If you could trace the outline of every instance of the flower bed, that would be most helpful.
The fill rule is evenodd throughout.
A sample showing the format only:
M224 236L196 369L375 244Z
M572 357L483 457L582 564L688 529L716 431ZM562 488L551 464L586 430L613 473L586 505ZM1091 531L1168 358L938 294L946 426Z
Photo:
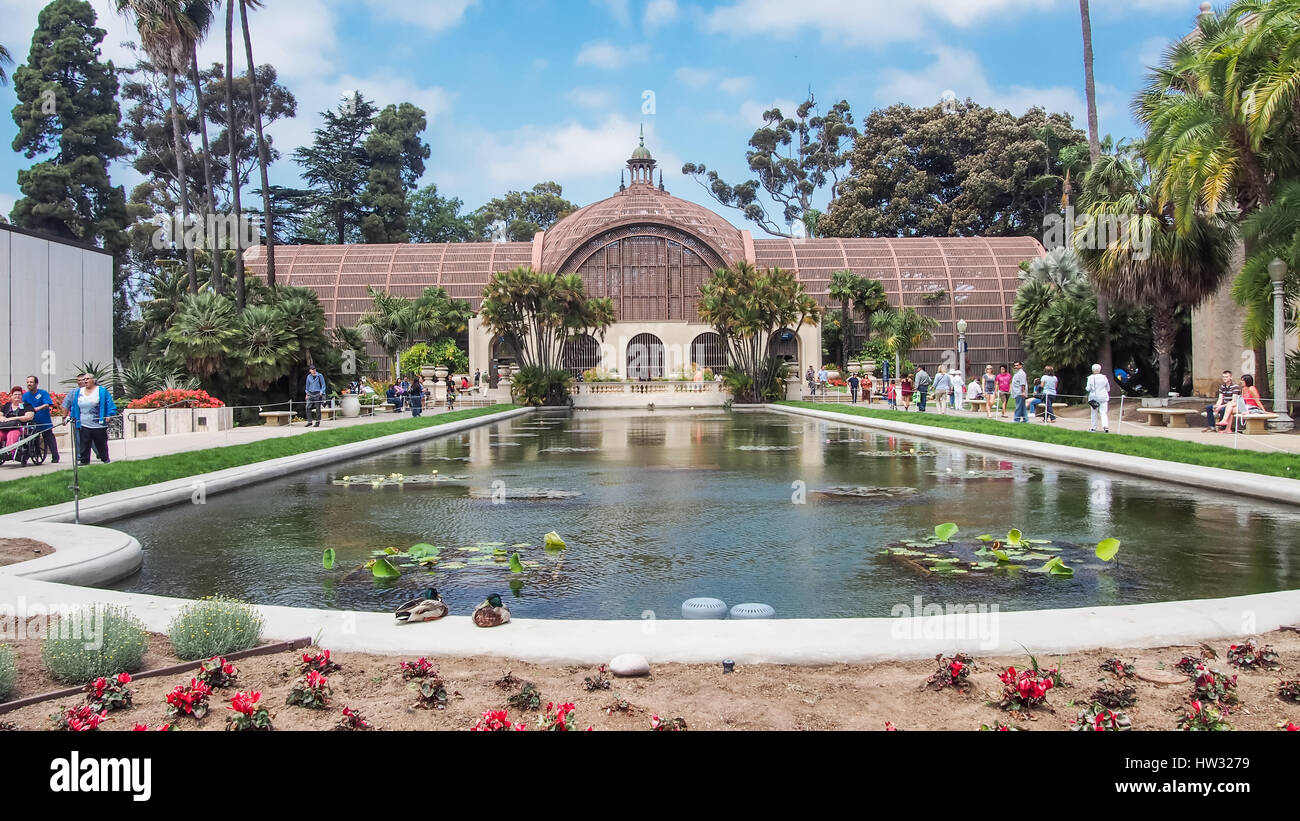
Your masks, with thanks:
M167 389L148 394L135 400L131 400L127 405L127 409L149 409L184 406L198 408L218 408L225 407L225 403L202 390Z

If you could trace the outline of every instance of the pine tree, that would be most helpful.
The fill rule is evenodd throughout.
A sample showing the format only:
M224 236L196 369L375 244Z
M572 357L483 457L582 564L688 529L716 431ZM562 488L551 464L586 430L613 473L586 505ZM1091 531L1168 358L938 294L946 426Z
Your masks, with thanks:
M370 165L366 188L361 197L361 204L370 212L362 219L361 230L367 243L405 243L409 241L407 191L413 189L424 170L424 160L430 156L430 148L419 137L427 125L425 112L410 103L403 103L399 106L388 105L380 114L364 146Z
M346 242L349 232L359 226L365 212L359 196L366 183L371 164L364 144L377 114L376 106L357 91L352 96L342 101L337 110L321 112L325 125L315 130L313 144L295 149L294 158L303 169L302 177L316 193L316 205L329 219L335 229L338 245Z
M111 62L101 62L99 47L106 33L95 25L97 17L90 4L81 0L55 0L41 11L27 62L14 72L14 88L19 101L12 113L19 130L12 147L30 160L45 154L46 159L17 174L22 195L11 212L16 225L83 242L97 243L118 257L128 245L123 229L127 221L125 191L111 185L108 163L128 153L120 138L117 76Z

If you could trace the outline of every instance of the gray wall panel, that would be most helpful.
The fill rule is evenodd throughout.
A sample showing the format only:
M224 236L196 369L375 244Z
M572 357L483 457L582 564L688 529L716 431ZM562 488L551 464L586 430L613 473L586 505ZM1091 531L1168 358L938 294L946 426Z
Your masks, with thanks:
M83 359L108 364L113 361L113 259L105 254L81 251L82 269L81 291L82 297L83 333L82 341Z
M10 301L10 272L11 234L7 231L0 230L0 316L6 319L10 317L9 307ZM13 323L7 323L5 328L0 333L0 367L4 368L6 375L10 368L10 337L13 327Z
M15 374L23 375L40 368L43 354L49 347L49 258L52 242L21 234L11 233L9 318L11 327L9 371L10 384Z
M50 385L56 385L71 374L76 364L86 360L83 344L83 278L82 274L83 258L88 253L79 248L51 243L49 255L50 262L48 279L49 295L49 349L53 354L58 373L44 376L42 381Z

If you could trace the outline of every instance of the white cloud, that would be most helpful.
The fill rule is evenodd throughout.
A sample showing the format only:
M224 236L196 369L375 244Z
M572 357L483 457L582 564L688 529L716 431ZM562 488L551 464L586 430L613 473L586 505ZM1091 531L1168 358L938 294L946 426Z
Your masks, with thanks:
M653 0L647 5L644 15L644 23L649 28L665 25L677 19L679 12L676 0Z
M749 100L741 104L739 108L739 113L743 126L757 128L764 124L763 117L764 112L774 108L779 109L785 117L791 117L797 109L799 104L789 99L771 99L765 102Z
M719 89L727 93L736 94L741 94L748 90L753 84L755 78L746 76L740 77L729 77L722 80L719 84Z
M255 61L259 64L273 64L282 81L315 80L334 75L340 66L337 56L341 50L337 37L338 19L332 4L322 0L294 0L293 3L267 3L262 9L249 9L248 16ZM224 11L221 11L206 41L200 46L199 59L201 65L225 61L224 24ZM234 61L237 70L244 66L244 55L237 7L234 29L236 39ZM298 82L286 83L297 95Z
M460 23L468 8L477 4L479 0L425 0L419 3L413 3L408 0L364 0L366 6L378 17L395 20L404 24L412 24L433 32L438 32L454 27Z
M620 23L624 25L628 24L630 20L630 13L628 0L592 0L593 3L604 8Z
M882 106L900 102L917 106L928 106L939 102L945 91L951 90L959 100L970 98L977 103L1019 114L1036 105L1050 112L1065 112L1074 115L1078 123L1087 111L1080 93L1072 87L1058 86L1039 88L1016 85L1005 88L995 88L988 80L979 59L972 52L948 47L930 50L935 62L917 71L911 72L895 69L887 69L881 72L876 91L877 100Z
M5 192L0 192L0 216L4 217L7 222L10 218L10 214L19 196Z
M578 106L589 108L610 108L613 103L613 98L610 92L604 90L585 87L577 87L566 93L566 99Z
M594 41L583 45L575 60L576 65L590 65L594 67L609 70L618 69L630 64L645 61L649 55L649 47L643 44L632 46L619 46L608 41Z
M1138 47L1138 59L1144 70L1158 65L1162 62L1162 58L1165 51L1173 41L1167 37L1157 36L1145 39Z
M717 72L711 70L688 67L681 67L675 71L675 78L684 85L694 88L702 88L711 84L717 76Z

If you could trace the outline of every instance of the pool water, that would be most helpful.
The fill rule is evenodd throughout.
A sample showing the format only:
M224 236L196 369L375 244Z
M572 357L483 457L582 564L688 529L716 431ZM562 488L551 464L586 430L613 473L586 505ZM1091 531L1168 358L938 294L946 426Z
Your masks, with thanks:
M783 618L889 616L894 605L926 602L998 605L1002 611L1230 596L1300 587L1300 514L1294 508L1235 500L1226 494L1148 482L1017 457L1007 457L768 411L540 411L365 459L303 473L113 523L140 540L146 550L142 571L114 586L120 590L183 597L223 594L263 604L387 611L429 585L438 588L454 614L465 615L490 593L501 593L516 618L680 618L681 601L697 596L771 604ZM939 576L880 552L889 544L927 538L942 521L959 524L958 541L1019 528L1027 538L1052 539L1077 573L1070 579L1023 571ZM374 551L418 543L442 548L432 570L411 566L395 580L377 580L364 566ZM1093 545L1110 536L1122 541L1117 563L1105 565L1093 556ZM521 554L522 574L495 560L494 550ZM543 550L543 536L553 530L567 541L563 551ZM889 488L859 496L823 494L831 488ZM560 498L517 498L538 491L577 492ZM321 566L326 547L337 554L333 570ZM351 477L396 475L386 484Z

